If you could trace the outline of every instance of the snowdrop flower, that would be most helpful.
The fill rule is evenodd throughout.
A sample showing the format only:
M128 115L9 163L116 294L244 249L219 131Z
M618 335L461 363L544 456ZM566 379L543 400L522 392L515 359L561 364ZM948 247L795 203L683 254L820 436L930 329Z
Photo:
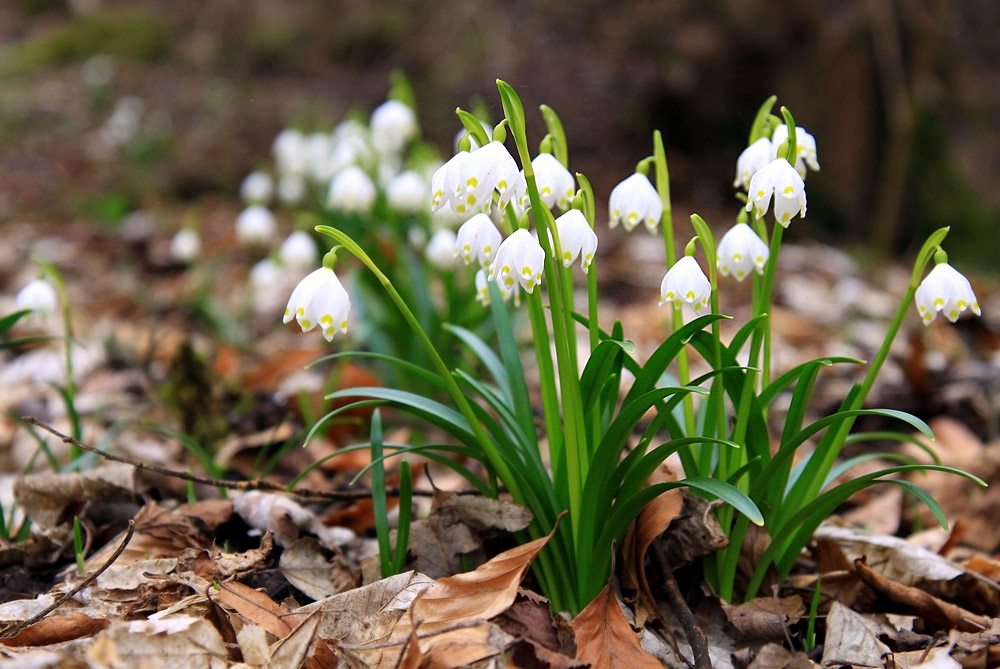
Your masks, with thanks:
M190 228L181 228L172 239L169 249L170 256L174 261L186 264L194 262L201 255L201 244L200 239L196 231Z
M925 326L934 321L938 312L942 312L952 323L969 307L977 316L982 314L977 299L967 278L947 263L938 263L923 280L916 291L915 301Z
M803 180L787 160L780 158L772 161L752 176L748 192L749 198L746 207L747 212L754 208L757 217L763 217L767 212L774 194L774 214L776 222L787 228L792 217L797 214L804 218L806 211L806 194Z
M285 173L280 176L277 185L277 191L278 199L283 205L290 206L300 204L306 196L306 183L305 179L301 174L293 173Z
M500 278L504 287L513 289L516 283L531 295L535 286L541 283L544 260L544 251L531 233L524 228L515 231L504 240L497 251L495 260L490 267L489 280Z
M484 269L479 269L475 276L476 298L484 307L490 305L490 297L488 284L490 280L488 276L488 270ZM502 296L505 301L509 300L516 289L516 285L511 287L505 286L503 282L498 280L494 280L499 289Z
M580 257L582 270L586 271L592 262L598 243L598 239L596 234L581 211L576 209L572 209L555 219L558 235L563 256L562 260L565 267L569 267L577 257Z
M398 100L388 100L374 110L369 123L375 148L380 153L392 153L402 151L408 141L414 138L419 131L416 115L408 105Z
M279 249L279 258L286 267L297 269L306 269L315 265L317 256L317 247L311 236L306 232L300 230L294 232L283 241Z
M451 269L455 267L456 263L456 255L455 251L456 243L456 236L454 232L447 228L443 228L436 231L431 237L426 247L425 251L428 261L435 267L442 269Z
M769 256L769 248L746 223L738 223L724 234L717 247L717 267L723 276L733 275L738 281L742 281L755 268L758 274L763 274L763 268Z
M541 153L531 162L536 178L537 186L541 200L550 208L557 205L562 210L568 209L575 192L575 181L568 169L564 166L551 153Z
M264 245L274 237L277 225L273 215L266 207L259 205L251 205L242 211L236 220L236 234L239 241L247 245Z
M431 179L431 210L436 211L448 204L453 202L461 192L460 182L462 166L469 156L469 152L459 152L436 170ZM456 213L462 214L469 210L463 203L463 208L460 210L453 206Z
M21 289L15 299L15 308L19 311L27 309L44 318L48 317L58 309L58 298L55 290L49 281L39 278L30 282Z
M796 126L796 157L795 168L799 175L804 179L806 175L806 166L813 171L819 171L820 167L817 157L815 138L800 126ZM771 158L776 158L781 145L788 137L788 125L782 124L775 128L771 136L772 152Z
M637 172L624 180L613 189L609 199L610 227L615 228L621 221L626 231L631 231L641 222L645 223L647 229L654 233L661 219L663 204L656 190L645 175Z
M330 208L355 213L366 213L370 211L376 197L376 186L369 176L360 168L356 166L346 168L334 177L331 183L327 203Z
M417 171L410 170L401 173L392 178L386 190L388 204L394 210L407 213L418 213L425 210L427 199L427 184Z
M453 208L458 212L490 209L492 202L492 195L495 190L499 195L499 207L503 210L513 193L512 189L520 172L514 159L503 144L493 140L485 146L468 153L468 157L460 163L458 189L452 198Z
M466 265L470 264L475 257L483 268L489 267L496 251L502 240L502 236L488 215L480 213L467 220L458 230L453 252L454 257L461 256Z
M736 176L733 183L733 187L748 189L752 175L768 164L775 157L771 140L762 137L743 150L738 158Z
M289 173L302 174L306 172L308 161L305 138L301 132L293 128L288 128L281 131L276 137L272 146L272 151L278 171L283 174Z
M338 328L341 333L346 333L348 322L348 315L351 305L349 297L333 270L321 266L300 281L291 294L284 313L283 322L287 324L294 318L300 326L303 332L307 332L319 325L325 339L331 342Z
M246 176L243 181L240 188L240 196L242 200L248 204L261 204L266 205L271 199L274 185L271 176L265 172L257 170Z
M707 307L712 287L694 257L686 256L676 262L665 275L661 284L661 294L659 305L670 302L675 309L680 309L683 302L687 304L697 315Z

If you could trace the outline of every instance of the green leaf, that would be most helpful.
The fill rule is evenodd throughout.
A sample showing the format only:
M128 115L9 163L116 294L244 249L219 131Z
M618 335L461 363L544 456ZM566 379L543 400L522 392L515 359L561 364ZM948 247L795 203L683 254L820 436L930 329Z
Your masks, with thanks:
M554 141L553 154L563 166L568 168L568 146L564 129L561 121L555 111L547 105L541 104L540 109L548 131Z
M511 397L510 383L503 362L483 340L469 330L459 326L447 323L442 326L461 340L465 345L469 347L490 373L504 395Z
M771 95L761 106L755 116L751 129L748 145L752 144L758 139L765 136L769 137L770 133L767 131L768 127L768 118L777 99L776 95Z
M834 356L814 360L798 365L771 382L759 395L759 399L762 405L767 406L773 401L775 397L783 391L803 374L808 372L814 366L831 366L837 363L865 364L864 360L850 357Z
M325 397L329 400L357 397L383 400L426 420L444 430L463 443L474 447L478 444L466 419L460 414L444 404L410 392L388 388L372 387L356 387L339 390Z
M480 147L485 146L490 142L490 138L487 133L480 120L472 114L459 108L455 111L470 136L476 140Z
M400 463L399 507L396 543L391 568L392 574L397 574L401 572L405 563L407 553L409 533L412 510L412 475L409 463L405 460Z
M0 319L0 335L11 329L19 320L33 312L29 309L22 309L24 310L16 311L1 318Z
M324 356L306 365L306 370L322 363L347 358L359 358L376 360L389 363L401 369L414 375L422 381L444 389L445 385L438 375L422 367L411 362L389 354L364 351L345 351Z
M371 470L371 485L374 520L379 551L381 570L381 576L386 577L391 576L392 560L390 549L384 462L382 456L382 426L380 412L377 408L372 415L370 434L370 441L371 459L373 463Z

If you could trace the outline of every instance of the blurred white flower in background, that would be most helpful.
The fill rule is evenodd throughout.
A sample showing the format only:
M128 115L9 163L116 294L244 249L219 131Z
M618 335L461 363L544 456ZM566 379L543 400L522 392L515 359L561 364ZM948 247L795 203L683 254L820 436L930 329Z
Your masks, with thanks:
M292 233L281 243L278 254L282 264L291 269L302 270L315 266L317 259L317 245L309 233L300 230Z
M397 175L389 182L387 190L387 200L390 207L397 211L416 214L427 210L428 185L420 174L416 171L408 170Z
M194 229L185 227L179 230L172 239L169 249L170 257L175 261L180 263L189 264L197 260L201 254L201 241L199 235Z
M457 240L455 233L451 230L447 228L443 228L436 231L431 237L426 247L425 252L428 261L434 266L440 269L453 269L457 264L457 257L455 253L456 240Z
M50 282L39 277L25 285L18 293L15 299L15 308L19 311L27 309L44 320L56 312L58 308L58 299L56 291Z
M277 230L276 220L270 210L260 205L250 205L241 212L236 221L236 235L239 242L245 245L265 245L273 239Z
M258 204L265 205L269 203L272 197L274 186L273 178L266 172L260 170L256 170L247 175L241 183L240 192L240 196L243 201L248 204Z
M365 171L356 166L351 166L344 169L336 175L331 183L327 203L329 208L351 213L366 213L370 211L374 203L377 193L375 184Z
M388 100L374 110L369 122L374 147L380 154L401 152L409 141L417 136L419 128L415 112L406 104L397 100Z

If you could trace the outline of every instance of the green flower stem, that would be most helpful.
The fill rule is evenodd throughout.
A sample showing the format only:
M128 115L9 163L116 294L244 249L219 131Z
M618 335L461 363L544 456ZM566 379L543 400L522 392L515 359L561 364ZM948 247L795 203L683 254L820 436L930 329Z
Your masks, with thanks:
M568 467L559 417L560 416L558 395L555 384L555 375L545 314L538 293L533 293L528 300L532 330L534 334L533 339L538 366L544 418L547 434L550 459L556 480L560 479L558 471L567 472Z
M763 350L763 364L761 374L762 387L766 387L770 381L771 371L771 337L772 319L771 310L773 285L784 228L779 224L775 224L771 241L770 252L765 271L764 284L761 293L761 313L765 314Z
M364 250L345 233L329 226L321 225L316 227L317 232L332 238L342 245L368 267L378 279L401 312L426 350L431 361L459 409L469 424L486 455L517 503L523 504L525 498L518 483L507 463L488 436L447 366L414 315L386 275L381 271Z

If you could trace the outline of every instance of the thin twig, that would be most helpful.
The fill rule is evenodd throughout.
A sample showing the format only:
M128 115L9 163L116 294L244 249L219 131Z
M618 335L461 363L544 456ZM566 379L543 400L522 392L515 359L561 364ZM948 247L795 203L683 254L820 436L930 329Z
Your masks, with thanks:
M373 496L371 490L327 491L297 487L291 491L284 485L259 479L240 481L236 481L206 477L147 463L137 459L100 450L63 433L31 416L24 416L21 420L39 427L55 436L65 443L96 454L106 459L130 465L138 469L214 487L245 491L250 490L291 493L304 497L342 501L352 501L369 499ZM412 496L433 497L434 491L412 490ZM386 495L390 497L399 497L398 486L386 489ZM478 490L466 490L453 493L460 495L481 495Z
M40 621L68 600L80 592L88 585L94 581L118 559L127 546L133 535L135 522L130 518L124 539L113 554L97 571L90 574L74 588L66 593L40 613L25 621L20 622L0 633L0 637L10 637L14 636L23 629Z
M712 666L706 636L703 631L698 625L693 614L680 590L671 567L663 552L655 549L653 553L663 574L664 584L668 603L683 628L692 651L695 669L711 669Z

